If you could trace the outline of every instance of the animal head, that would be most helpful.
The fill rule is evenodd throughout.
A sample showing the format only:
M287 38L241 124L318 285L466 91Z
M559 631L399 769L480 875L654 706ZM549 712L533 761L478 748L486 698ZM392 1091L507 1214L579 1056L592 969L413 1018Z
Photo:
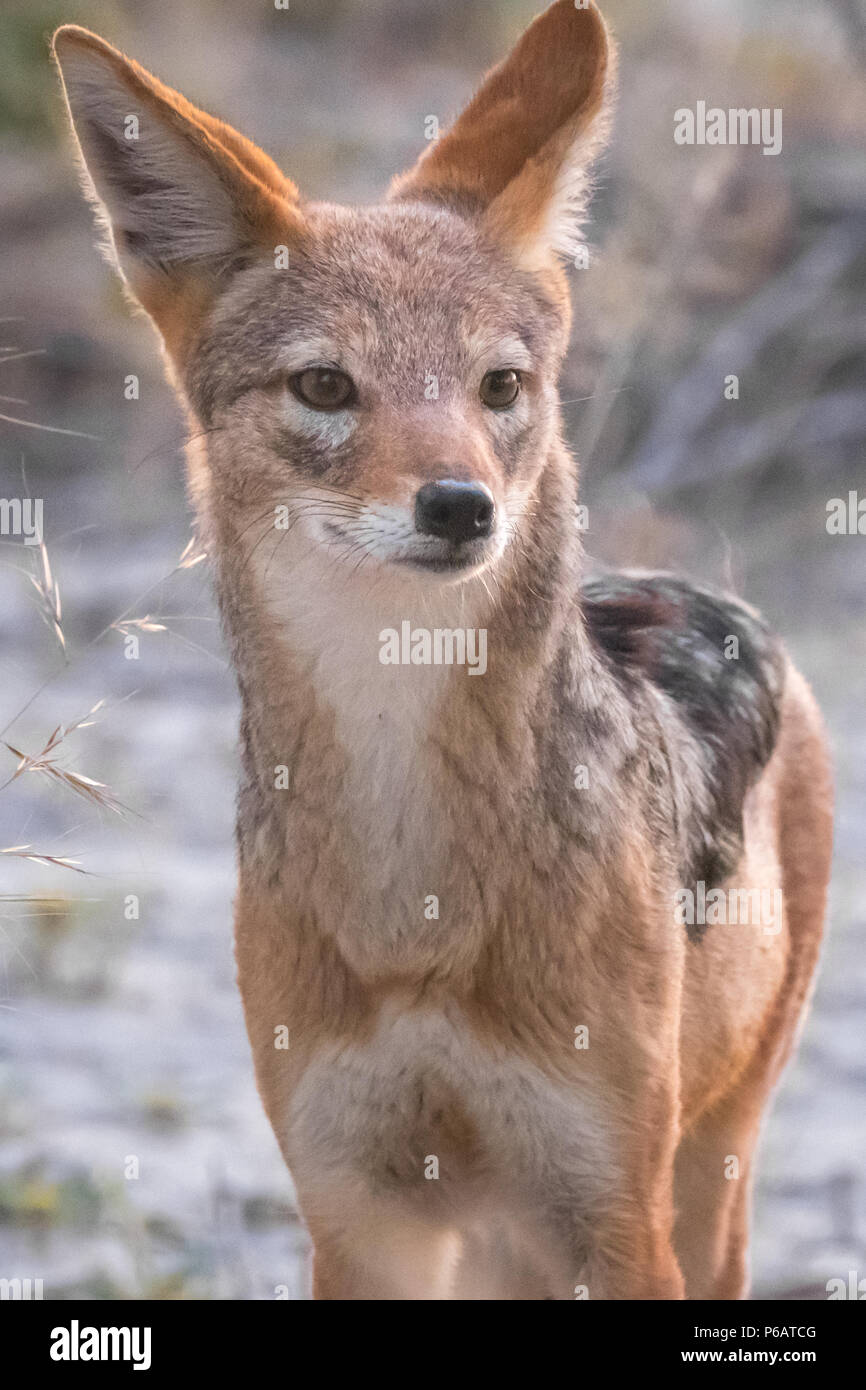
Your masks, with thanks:
M208 440L192 461L195 489L213 530L228 545L258 536L281 515L297 530L294 540L333 562L430 585L462 581L497 562L522 524L559 427L556 382L571 323L563 262L577 242L590 165L604 138L612 69L611 45L596 7L559 0L538 17L447 133L438 138L374 207L351 208L306 201L266 154L230 127L203 112L88 30L65 25L53 41L90 194L104 221L107 245L133 297L145 308L162 336L170 374L193 418L193 433Z

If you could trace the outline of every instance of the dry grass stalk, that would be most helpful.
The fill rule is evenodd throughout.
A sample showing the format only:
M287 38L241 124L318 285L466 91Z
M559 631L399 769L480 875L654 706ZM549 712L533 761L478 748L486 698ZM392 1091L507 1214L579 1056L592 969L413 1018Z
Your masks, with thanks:
M111 629L126 635L132 628L145 632L154 632L167 631L166 626L155 620L150 614L138 619L119 619L111 624Z
M28 576L38 595L41 616L55 636L67 661L66 643L62 625L62 609L59 588L53 576L46 545L41 540L39 550L41 574Z
M179 559L176 568L179 570L190 569L207 559L207 552L203 549L196 549L197 541L197 536L192 536Z
M4 739L3 744L19 761L16 770L4 785L5 788L27 772L38 773L57 781L82 798L105 809L123 815L126 809L111 793L105 784L60 765L55 755L66 738L75 731L92 725L95 721L93 717L106 703L101 699L83 718L69 725L58 725L38 753L26 754Z
M81 874L88 874L87 870L80 866L80 862L71 858L40 853L33 850L29 844L1 849L0 854L24 859L36 863L48 866L62 867ZM28 895L1 894L0 901L5 902L37 902L44 903L56 900L52 899L38 899Z
M27 754L6 740L0 741L19 761L14 773L0 787L2 791L28 772L40 773L91 803L122 816L129 810L114 797L106 785L71 769L61 766L55 754L70 734L93 724L105 701L100 699L84 717L68 725L58 725L37 754ZM40 614L53 633L68 663L68 656L62 621L62 608L59 587L53 573L46 545L40 540L39 553L39 573L27 575L38 595ZM0 855L22 859L45 866L59 867L80 874L88 873L76 859L36 851L30 844L0 849ZM118 618L106 628L125 634L133 630L151 633L168 631L166 626L149 613L140 618ZM197 538L192 536L182 553L173 572L194 568L208 557L198 545ZM50 904L53 900L30 895L0 894L0 903ZM26 354L0 348L0 363Z

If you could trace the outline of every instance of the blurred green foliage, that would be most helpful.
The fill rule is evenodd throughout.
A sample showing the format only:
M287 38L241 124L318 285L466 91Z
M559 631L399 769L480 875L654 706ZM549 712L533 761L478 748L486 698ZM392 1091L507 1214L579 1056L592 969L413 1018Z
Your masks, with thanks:
M56 128L57 108L57 92L54 85L45 81L46 60L51 32L68 17L68 5L64 7L63 0L32 0L27 8L8 13L2 21L2 42L0 46L0 135L11 135L37 142L47 142Z
M89 1228L102 1216L106 1195L86 1171L76 1171L59 1179L47 1176L41 1164L35 1162L0 1178L0 1225L47 1227L67 1225Z

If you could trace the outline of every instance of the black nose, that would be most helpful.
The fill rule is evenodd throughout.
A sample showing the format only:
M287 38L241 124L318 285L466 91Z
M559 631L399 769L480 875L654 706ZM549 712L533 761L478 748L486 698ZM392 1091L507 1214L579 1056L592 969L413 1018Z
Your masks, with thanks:
M492 533L495 510L494 499L486 487L481 483L444 480L426 484L417 493L415 507L415 525L419 532L448 540L455 543L488 537Z

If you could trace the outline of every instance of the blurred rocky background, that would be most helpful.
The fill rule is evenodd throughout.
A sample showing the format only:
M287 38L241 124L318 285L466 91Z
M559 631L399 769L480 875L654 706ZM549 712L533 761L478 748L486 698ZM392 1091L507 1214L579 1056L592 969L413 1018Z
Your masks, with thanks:
M162 377L153 331L126 307L115 279L93 248L92 220L79 194L47 47L50 30L64 20L87 24L260 142L312 197L368 201L423 147L426 117L447 123L540 4L505 0L292 0L286 11L265 0L6 0L0 29L0 497L43 497L47 554L0 536L0 736L31 756L100 703L92 721L62 738L58 764L104 784L129 813L116 816L106 793L35 768L11 782L16 756L0 747L0 851L0 918L0 1276L44 1278L46 1297L299 1298L308 1296L305 1244L288 1179L258 1103L233 975L230 921L236 698L210 598L206 563L195 564L182 473L182 418ZM861 0L609 0L604 9L622 44L622 93L612 149L599 171L588 268L574 271L575 334L562 385L568 433L581 459L591 552L602 563L675 567L748 596L781 630L825 709L836 753L839 809L830 931L813 1012L766 1128L756 1203L753 1288L757 1297L825 1297L828 1278L866 1277L866 907L866 631L863 616L866 535L828 533L827 501L866 493L863 270L866 247L866 21ZM673 142L675 109L706 104L783 109L783 150L773 158L756 147L682 147ZM124 659L128 634L140 640L140 660ZM127 375L139 377L139 399L125 399ZM739 377L739 399L724 398L728 376Z

